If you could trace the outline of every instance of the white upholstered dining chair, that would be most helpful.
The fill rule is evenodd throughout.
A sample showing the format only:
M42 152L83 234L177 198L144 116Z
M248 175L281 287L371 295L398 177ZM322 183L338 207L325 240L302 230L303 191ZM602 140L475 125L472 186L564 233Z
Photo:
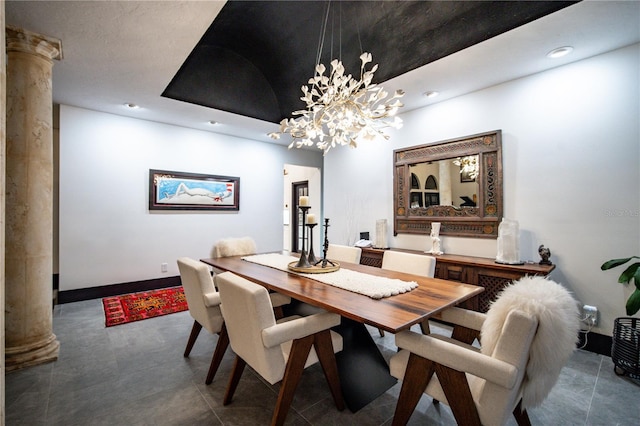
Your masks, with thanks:
M431 256L417 254L390 250L386 250L383 255L382 264L382 269L391 270L429 277L434 277L435 274L436 258Z
M205 383L210 384L213 380L229 344L228 335L220 308L220 295L216 289L208 266L202 262L186 257L181 257L177 261L182 283L190 314L194 321L190 335L183 356L188 357L203 327L212 334L218 335L218 339L206 378ZM276 314L281 316L281 306L290 303L290 297L271 292L270 297L275 310L280 309Z
M519 425L531 425L526 409L540 405L554 386L562 368L572 354L578 339L579 317L576 300L562 286L543 277L526 277L503 289L486 314L453 308L443 312L441 318L446 321L470 329L480 330L481 349L445 336L419 334L408 330L396 334L396 344L401 350L390 359L390 373L403 381L392 425L403 425L407 423L423 393L450 406L457 423L461 425L504 425L512 413Z
M218 258L234 256L246 256L256 254L257 248L255 241L251 237L245 236L246 237L228 238L218 240L214 245L211 254L212 258ZM287 305L291 302L291 298L282 294L275 292L271 292L271 300L273 305L276 318L283 318L283 306ZM218 273L225 272L212 267L213 273Z
M329 244L327 250L327 258L331 260L335 260L339 262L348 262L352 263L359 264L362 252L362 249L358 247L333 244Z
M255 254L257 250L255 241L251 237L245 236L246 237L228 238L220 239L215 242L210 253L212 258L217 258L235 256L243 256ZM213 273L217 273L224 272L212 266Z
M214 244L211 256L215 258L256 254L256 242L250 237L240 237L238 238L227 238L219 240Z
M382 264L381 269L390 270L418 275L433 278L435 274L436 258L431 256L417 254L398 251L386 250L383 255ZM419 325L424 334L429 334L429 324L427 319ZM381 336L384 334L382 330L379 330Z
M205 382L207 385L212 382L228 345L229 341L220 307L220 297L215 288L208 266L201 262L187 257L181 257L177 261L182 283L190 314L194 321L183 357L188 357L203 326L211 334L218 335L218 339Z
M282 381L271 424L280 425L284 423L303 369L319 360L323 369L336 406L340 410L345 409L334 352L342 350L342 337L329 329L340 324L340 315L326 312L304 317L288 317L276 322L267 289L230 272L216 274L215 280L220 292L222 310L227 326L231 346L236 355L236 359L223 402L224 406L230 404L246 364L250 365L258 374L271 384Z

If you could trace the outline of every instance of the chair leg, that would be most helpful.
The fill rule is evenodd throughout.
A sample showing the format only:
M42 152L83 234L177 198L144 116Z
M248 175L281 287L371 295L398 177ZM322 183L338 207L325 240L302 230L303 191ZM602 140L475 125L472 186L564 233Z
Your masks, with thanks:
M278 307L273 307L274 315L276 320L284 318L284 314L283 307L281 306L276 306Z
M407 365L393 420L392 426L406 425L410 418L434 372L434 363L411 352Z
M472 344L476 338L479 340L480 335L479 331L464 327L463 326L455 325L453 329L452 335L451 337L455 340L468 344Z
M434 363L436 373L456 421L459 425L472 426L481 426L480 419L464 372L455 370L440 364Z
M384 337L385 333L383 332L385 331L379 328L378 330L379 332L380 337Z
M205 382L208 386L212 382L215 375L220 365L229 344L229 338L225 323L223 323L221 331L218 334L218 341L216 345L208 373Z
M226 392L223 401L223 405L227 405L231 403L232 399L245 367L246 363L243 359L238 356L236 357L232 373L230 377Z
M307 358L314 340L314 334L294 341L293 341L288 361L285 370L271 424L273 426L278 426L283 425L292 401L294 394L296 388L302 375Z
M522 408L522 400L520 400L513 412L514 417L518 426L531 426L531 424L530 419L526 410Z
M427 335L431 334L430 333L430 330L429 319L425 320L420 323L420 327L422 334Z
M188 357L200 332L202 328L202 325L198 323L198 322L194 320L194 322L188 341L183 357Z
M318 357L331 392L336 406L339 411L344 410L345 406L344 400L340 383L335 355L333 348L330 331L326 330L315 334L314 345L315 350Z

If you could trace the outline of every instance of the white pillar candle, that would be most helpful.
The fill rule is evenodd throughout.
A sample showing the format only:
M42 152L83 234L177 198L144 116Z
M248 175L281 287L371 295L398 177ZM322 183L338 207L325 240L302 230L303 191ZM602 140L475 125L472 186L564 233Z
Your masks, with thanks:
M307 224L315 224L316 222L315 214L310 213L306 215L306 220Z
M309 204L309 197L307 196L300 196L299 199L299 206L308 206Z

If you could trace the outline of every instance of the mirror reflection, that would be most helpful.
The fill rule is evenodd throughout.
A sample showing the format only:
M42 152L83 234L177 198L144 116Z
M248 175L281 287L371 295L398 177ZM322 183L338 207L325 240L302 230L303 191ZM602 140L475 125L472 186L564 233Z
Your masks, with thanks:
M485 238L496 238L503 209L502 164L501 147L501 130L488 132L429 144L412 146L394 150L394 234L430 234L432 223L440 223L440 235Z
M426 162L409 165L409 171L411 175L410 198L410 208L419 208L439 205L460 208L477 207L479 187L477 180L479 173L479 155L470 155L472 156L459 157L437 161Z

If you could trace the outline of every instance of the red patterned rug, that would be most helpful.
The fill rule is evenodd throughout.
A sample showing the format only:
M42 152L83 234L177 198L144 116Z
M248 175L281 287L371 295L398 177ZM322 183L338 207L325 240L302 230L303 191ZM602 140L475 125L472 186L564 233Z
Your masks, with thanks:
M178 312L184 311L188 309L187 303L182 286L162 289L104 298L102 299L105 313L106 327L123 324Z

